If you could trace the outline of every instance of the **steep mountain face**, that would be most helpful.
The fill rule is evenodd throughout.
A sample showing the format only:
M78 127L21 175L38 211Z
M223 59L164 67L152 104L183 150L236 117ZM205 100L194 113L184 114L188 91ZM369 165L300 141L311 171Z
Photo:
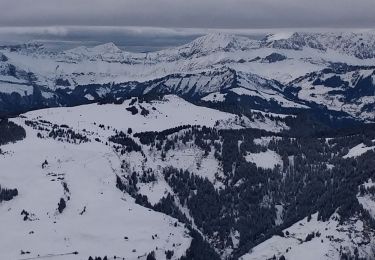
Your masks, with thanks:
M231 98L238 97L245 97L249 103L249 107L255 109L260 109L264 111L281 111L285 108L307 109L309 106L303 105L303 101L289 94L284 92L284 86L275 80L269 80L255 74L239 72L225 67L209 71L192 74L173 74L157 79L144 82L130 82L115 84L98 84L80 85L73 88L66 82L62 80L58 81L59 85L55 91L38 85L30 86L31 83L19 83L11 82L7 83L15 90L16 86L20 89L15 93L4 93L2 103L3 111L22 111L39 108L64 105L69 106L89 103L105 99L124 98L132 96L173 94L181 96L189 100L193 100L197 101L202 100L209 103L213 101L210 96L218 94L223 96L221 102L225 102Z

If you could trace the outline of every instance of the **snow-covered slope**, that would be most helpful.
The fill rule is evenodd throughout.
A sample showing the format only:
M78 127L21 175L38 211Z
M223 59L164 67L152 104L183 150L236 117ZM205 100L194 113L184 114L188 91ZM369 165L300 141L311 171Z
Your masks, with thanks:
M257 167L259 167L267 169L272 169L277 166L277 165L282 166L283 163L280 156L276 152L269 150L265 151L267 152L253 153L248 153L245 157L246 161L254 163Z
M287 126L262 117L252 119L192 104L175 95L167 95L158 100L148 101L137 98L129 99L120 104L91 104L72 107L49 108L28 112L12 120L26 129L26 138L16 143L1 146L0 155L0 166L7 171L0 176L1 187L17 188L19 194L14 199L0 204L0 221L13 229L11 236L0 236L0 247L8 249L0 252L0 258L11 259L52 256L58 259L79 259L86 260L90 256L118 256L127 259L145 259L148 253L155 251L157 259L166 259L166 251L174 251L172 259L177 259L186 253L192 239L186 227L171 217L140 206L134 200L131 193L123 193L119 184L119 178L124 181L135 172L140 176L151 169L156 179L150 182L141 182L137 184L138 194L146 196L151 205L156 205L169 194L176 196L162 174L164 169L171 167L192 171L197 175L207 179L217 187L223 187L223 168L214 151L207 153L193 141L175 143L178 149L164 153L157 148L142 144L135 134L153 131L158 132L179 127L191 126L221 129L234 129L257 128L278 132L287 128ZM121 131L128 134L141 149L123 154L116 143L109 139ZM181 209L189 218L189 211L181 205ZM65 207L61 207L61 200L64 200Z
M317 220L318 214L313 214L310 219L306 218L296 223L283 231L284 236L280 236L276 235L255 247L247 254L239 258L242 260L254 260L273 259L274 255L278 259L284 255L284 259L292 260L307 259L305 260L328 259L340 259L345 254L351 256L356 255L365 259L370 259L373 257L372 244L374 241L374 231L365 226L363 222L355 218L344 223L340 223L340 216L335 214L327 221L321 221Z
M75 127L80 130L84 129L88 130L93 127L97 130L100 124L119 130L126 131L130 127L134 132L159 131L185 125L197 125L211 127L216 127L220 129L228 129L259 128L277 132L287 128L284 124L276 125L276 123L271 121L251 121L245 117L240 117L231 113L227 113L204 107L194 105L174 95L167 95L163 99L149 102L144 101L140 101L136 98L127 100L121 104L104 104L106 105L93 104L71 107L45 109L29 112L24 115L31 119L36 119L40 118L56 124L64 124Z
M12 200L0 204L0 222L11 228L10 236L0 236L0 247L8 249L0 251L0 259L11 259L41 257L49 256L58 259L80 259L85 260L90 256L115 256L127 259L145 259L148 253L155 251L157 259L166 259L166 251L173 251L173 260L183 256L190 245L191 238L187 229L174 218L142 207L134 202L134 198L116 188L119 176L127 176L134 172L141 174L147 169L154 169L157 178L155 182L138 184L139 194L145 195L153 206L169 193L173 193L161 174L161 170L170 166L190 170L195 170L197 174L216 182L217 173L223 171L212 153L207 156L198 147L188 144L180 147L179 152L165 154L165 160L158 150L144 147L145 153L131 152L124 156L108 144L108 138L120 131L127 132L130 127L133 133L149 131L158 131L186 125L198 125L230 129L237 129L250 126L256 127L256 123L235 115L193 105L176 96L168 95L161 100L149 102L141 101L136 98L127 100L122 104L86 105L68 108L51 108L29 112L12 120L26 128L26 139L14 144L9 144L1 147L0 166L7 171L0 176L0 182L3 187L16 187L20 195ZM52 138L58 129L71 129L74 133L69 137L57 134L57 138ZM59 211L62 198L67 206ZM275 127L270 121L270 126L262 125L262 128Z
M374 192L372 176L373 154L372 148L361 155L363 148L370 147L375 133L370 129L366 136L361 134L335 138L291 137L291 133L269 133L258 129L279 132L287 128L283 120L291 116L252 110L244 116L195 105L175 95L166 95L158 98L139 97L100 104L89 104L71 107L47 108L28 112L9 120L27 129L24 140L0 146L0 164L3 171L0 175L0 222L7 230L0 237L0 259L15 259L42 258L87 260L89 256L104 256L146 260L150 252L155 252L157 259L177 259L186 254L190 260L194 254L210 255L206 259L267 259L284 255L287 259L301 259L301 254L308 259L336 259L345 254L367 257L372 251L375 235L369 219L373 218ZM7 131L7 127L17 129L5 120L0 120L0 144L15 140L12 132ZM17 195L7 199L5 188L17 189ZM319 210L320 221L317 214L304 218ZM277 83L272 91L278 92ZM367 145L354 146L362 142ZM229 90L224 97L231 95Z
M375 150L375 145L373 146L366 146L366 145L362 143L358 145L357 145L349 150L349 152L342 158L351 158L355 157L360 156L365 153L372 150ZM375 139L374 142L375 144Z
M49 139L37 138L37 130L26 126L27 138L19 143L2 146L3 153L0 157L0 165L4 170L0 176L0 183L6 187L16 187L20 194L11 201L0 203L0 219L3 235L0 236L0 259L21 259L50 257L54 259L72 259L87 260L89 256L105 256L129 259L146 259L147 254L154 251L158 259L166 259L165 251L170 250L174 252L173 259L178 259L189 247L191 239L183 224L168 216L145 208L135 204L134 199L116 188L116 176L122 174L121 163L116 153L108 146L93 140L87 143L75 144ZM59 211L61 199L65 201L67 207ZM23 125L24 119L14 120Z

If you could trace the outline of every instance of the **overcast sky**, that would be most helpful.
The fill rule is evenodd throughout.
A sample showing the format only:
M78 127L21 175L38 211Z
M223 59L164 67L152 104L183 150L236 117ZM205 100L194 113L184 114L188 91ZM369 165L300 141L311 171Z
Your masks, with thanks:
M113 42L121 47L130 51L151 51L178 45L185 43L201 35L217 30L237 34L248 35L252 37L261 37L270 32L277 30L307 30L313 28L317 29L334 30L351 28L375 28L375 0L0 0L0 44L35 40L42 41L47 45L60 48L68 48L80 45L95 45L106 42Z
M138 26L213 28L238 28L303 27L373 27L375 23L375 0L369 0L0 0L0 26L40 26L65 25Z

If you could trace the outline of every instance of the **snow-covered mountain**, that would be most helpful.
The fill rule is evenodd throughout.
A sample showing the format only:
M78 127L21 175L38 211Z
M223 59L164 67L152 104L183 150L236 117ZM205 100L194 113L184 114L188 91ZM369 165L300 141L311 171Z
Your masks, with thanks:
M156 58L163 57L170 57L165 59L171 61L175 59L185 59L198 58L214 54L212 53L224 52L247 51L254 49L260 48L260 41L252 40L246 37L244 37L233 35L221 33L213 33L205 36L200 37L188 44L168 50L160 51L151 56Z
M121 85L127 87L132 84L132 93L141 93L154 92L183 95L185 98L200 97L211 94L222 94L232 88L242 96L257 97L267 101L270 97L263 92L265 81L269 89L274 89L273 85L278 85L276 92L272 93L275 100L289 100L285 104L300 104L302 101L324 106L329 110L332 108L328 101L323 103L322 99L339 104L343 112L354 118L364 120L373 120L372 113L374 83L369 81L368 91L358 91L356 100L345 98L325 90L325 97L320 99L304 94L310 92L310 87L300 81L301 77L307 77L313 73L329 70L337 64L346 64L359 74L366 73L374 62L374 33L299 33L270 35L259 41L240 36L217 33L201 37L183 46L150 53L132 53L121 50L112 43L105 44L90 48L80 47L58 53L51 52L38 43L13 46L3 46L0 50L1 54L0 65L0 105L4 111L14 111L15 106L20 105L24 110L53 105L63 105L79 102L59 101L59 99L74 99L68 96L77 89L90 85ZM90 93L91 96L102 97L111 93L107 91ZM285 90L294 83L294 96ZM85 102L85 98L81 97L81 102ZM340 108L334 106L335 112ZM151 82L151 86L143 87ZM313 94L319 96L322 92Z
M375 34L372 32L362 33L346 32L324 33L311 33L298 32L290 34L285 34L269 35L263 40L263 44L269 47L285 49L302 50L305 48L317 49L326 52L330 50L356 57L360 59L371 59L375 58Z
M372 120L372 122L375 115L374 111L375 103L375 67L371 66L367 67L350 66L343 64L332 64L331 68L311 73L310 73L303 77L301 77L290 83L292 87L301 88L296 95L301 99L328 107L332 110L343 111L355 117Z
M81 47L55 53L36 42L0 48L0 116L9 118L0 120L0 231L0 259L72 259L83 260L105 256L109 259L174 260L227 260L373 259L375 244L375 194L374 189L375 135L373 123L375 119L375 34L371 31L359 33L276 33L258 41L241 36L216 33L201 37L185 45L150 53L133 53L122 50L112 43L91 47Z

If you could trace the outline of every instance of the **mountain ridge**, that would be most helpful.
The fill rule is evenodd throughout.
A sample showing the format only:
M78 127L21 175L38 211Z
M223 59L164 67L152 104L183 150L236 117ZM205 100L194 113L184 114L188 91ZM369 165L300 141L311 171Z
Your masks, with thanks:
M146 53L132 53L121 50L113 43L102 44L92 48L80 47L58 53L48 52L41 44L33 43L11 47L2 47L0 66L0 106L10 111L18 103L26 109L31 101L41 107L52 104L60 105L85 103L98 99L80 97L74 101L65 101L59 104L58 97L63 93L65 100L74 93L76 88L81 89L94 85L117 85L113 94L108 87L95 94L93 90L88 91L90 95L102 98L106 95L116 95L116 93L134 93L177 94L189 99L214 93L223 94L229 87L237 85L237 95L250 97L257 96L263 100L268 100L254 88L262 87L262 82L267 81L269 85L276 84L280 89L275 97L299 103L308 103L347 113L354 118L365 121L373 121L371 104L375 102L373 95L374 80L369 79L366 86L344 90L334 89L330 86L324 86L325 80L321 80L321 84L298 81L311 73L317 73L323 77L328 77L328 71L340 64L351 66L360 75L371 69L371 54L375 49L375 36L371 33L344 33L299 33L267 35L264 40L253 40L246 37L220 33L215 33L200 37L184 45L161 51ZM236 80L229 81L230 74L236 75ZM357 57L360 50L366 50L361 57ZM219 71L228 70L229 74L221 73L214 75ZM151 81L156 83L143 89ZM356 38L363 38L357 45ZM124 90L116 88L124 85ZM362 42L368 42L362 48ZM176 85L171 81L175 77ZM331 107L330 102L337 104ZM204 79L205 72L209 76ZM39 65L33 67L34 62ZM229 85L223 88L222 84Z

